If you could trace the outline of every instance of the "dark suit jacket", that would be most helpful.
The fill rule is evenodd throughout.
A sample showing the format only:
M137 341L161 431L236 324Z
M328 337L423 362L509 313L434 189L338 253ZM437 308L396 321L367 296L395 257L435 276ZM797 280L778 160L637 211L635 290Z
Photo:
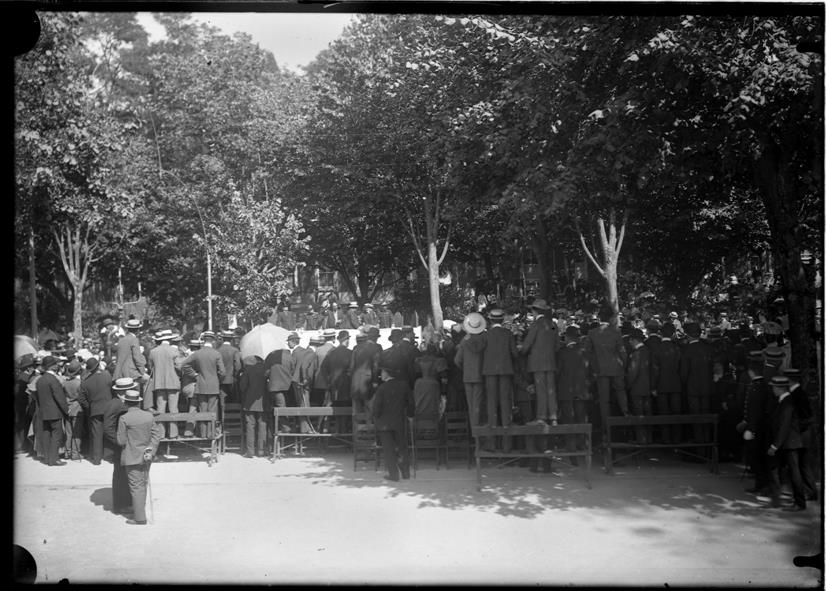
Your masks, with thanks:
M596 376L623 376L625 369L626 354L625 347L620 332L608 323L601 323L600 326L594 328L589 331L585 343L590 364Z
M643 343L650 350L650 380L651 388L654 389L656 384L659 370L659 362L660 350L662 343L662 339L660 335L656 334L650 334Z
M556 354L560 346L557 324L549 317L544 315L535 320L531 325L523 342L521 351L522 355L527 355L527 372L556 371Z
M163 434L163 427L155 422L152 413L141 409L137 406L132 406L119 418L116 436L118 443L122 448L120 462L124 466L140 465L144 463L143 454L146 449L151 449L153 455L157 450L159 442Z
M221 355L225 370L225 374L222 380L221 384L233 384L236 378L239 374L242 368L242 360L240 350L229 343L224 342L217 350Z
M651 392L650 381L650 352L644 344L634 349L633 349L629 357L626 372L626 387L629 395L634 396L650 396Z
M140 351L140 345L137 336L133 333L129 332L118 340L116 353L117 359L115 368L113 374L113 379L118 379L124 377L132 377L134 380L141 376L145 368L146 360L144 356Z
M344 317L343 321L342 328L347 329L357 329L361 324L361 322L358 311L353 309L348 309Z
M707 346L700 341L692 341L683 348L680 365L680 375L684 393L688 396L696 396L707 397L711 395L712 373L712 359Z
M801 433L805 432L813 423L813 415L811 402L807 393L801 386L799 386L790 392L796 408L800 425L800 429Z
M112 400L112 380L111 376L107 370L100 370L92 374L82 381L78 400L86 413L90 416L104 415L107 404Z
M48 421L62 419L68 415L68 405L63 385L59 378L49 372L45 372L36 383L36 394L41 420Z
M350 387L351 397L355 399L368 399L372 397L373 391L372 384L378 380L380 373L378 369L382 347L376 343L368 340L355 346L352 353L349 370L351 382Z
M265 360L264 364L268 377L268 383L267 388L269 392L287 392L291 387L293 379L293 360L290 351L286 349L279 349L270 353Z
M454 358L454 362L462 371L462 381L465 383L480 383L484 381L482 373L482 357L486 344L486 340L483 333L473 335L467 334L463 337L457 348L457 351Z
M591 398L587 385L588 362L584 351L579 342L568 343L568 344L557 352L556 361L557 396L558 400L587 400Z
M298 361L296 365L296 370L293 377L296 382L304 388L311 389L315 388L314 382L318 371L318 358L316 352L308 348Z
M373 416L376 430L380 431L385 430L402 431L404 427L405 416L413 418L415 410L415 402L412 391L407 381L403 379L395 378L380 384L376 390L373 400Z
M335 392L335 400L350 400L350 380L349 369L352 352L348 347L339 345L332 350L325 358L320 368L320 372L324 373L330 390Z
M656 359L655 377L651 387L659 393L678 393L682 391L682 385L680 377L680 370L681 350L679 346L671 340L661 339L656 351L653 355Z
M497 375L514 375L514 361L518 354L513 333L501 326L493 326L484 333L486 343L482 361L482 376Z
M322 366L327 355L335 349L335 345L330 341L327 341L316 349L317 365L317 370L315 374L313 388L321 390L326 390L330 388L330 384L328 383L326 374L321 369Z
M771 444L778 449L799 449L803 447L801 437L799 425L799 420L793 397L790 393L784 397L775 408L771 418L772 434Z
M221 380L226 372L221 355L214 347L205 346L191 353L182 363L182 373L195 379L195 394L219 395Z
M770 415L769 408L769 398L774 396L761 376L752 380L749 386L744 403L744 419L747 424L746 429L756 433L761 431L766 425L766 419Z
M107 404L104 410L103 417L103 428L105 449L109 451L109 458L110 458L113 450L116 457L119 457L121 449L117 441L117 430L119 417L126 412L126 406L119 397L114 396Z
M271 411L270 404L270 398L266 396L267 390L267 373L266 368L263 362L259 362L253 365L249 365L245 364L240 380L239 387L241 398L242 406L245 411L263 412L268 413Z

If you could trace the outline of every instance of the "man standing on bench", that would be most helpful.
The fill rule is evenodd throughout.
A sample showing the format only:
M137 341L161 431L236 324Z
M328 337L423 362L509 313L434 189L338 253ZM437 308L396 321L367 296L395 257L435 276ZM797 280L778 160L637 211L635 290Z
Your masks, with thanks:
M212 331L204 331L201 335L203 347L189 355L182 363L182 373L195 378L195 396L197 400L199 412L213 412L217 418L220 383L226 372L221 355L214 347L215 335ZM199 437L203 439L213 438L215 434L212 428L208 423L201 421L198 425Z

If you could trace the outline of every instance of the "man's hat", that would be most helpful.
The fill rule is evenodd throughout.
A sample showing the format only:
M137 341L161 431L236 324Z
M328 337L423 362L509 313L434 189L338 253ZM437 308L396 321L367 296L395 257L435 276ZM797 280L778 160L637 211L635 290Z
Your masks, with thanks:
M380 335L380 330L376 327L370 327L367 332L367 337L370 338L374 339L378 339Z
M173 336L174 336L171 330L165 329L156 332L153 338L156 341L172 340Z
M215 333L210 330L206 330L208 331L203 331L200 336L200 338L202 341L208 338L211 339L215 339Z
M763 352L760 350L753 350L748 352L748 360L751 361L763 361Z
M73 360L67 365L66 370L67 375L73 377L78 374L82 371L83 367L79 360L75 359L71 359Z
M17 361L18 368L23 369L36 365L35 357L32 353L28 353L21 356Z
M257 364L261 361L259 357L254 355L250 355L243 358L243 364L247 366L252 366Z
M236 337L235 331L231 330L223 330L219 333L222 338L229 339Z
M499 321L504 320L505 315L505 311L499 308L495 308L489 312L488 317L491 321Z
M409 325L405 325L401 327L402 334L405 335L414 335L415 333L413 327Z
M356 336L356 341L357 343L361 343L367 340L367 335L362 333L358 333Z
M718 326L713 326L708 331L708 339L717 339L722 338L723 332L722 328Z
M87 348L83 348L76 352L76 356L83 362L85 363L89 358L93 356L92 352L88 349Z
M326 340L328 340L332 339L336 337L336 333L335 329L330 328L328 329L324 329L321 336Z
M288 342L291 341L300 341L300 338L296 332L290 332L286 339Z
M47 370L59 364L60 360L56 357L52 355L48 355L43 358L41 362L41 366L43 370Z
M396 342L402 339L403 338L403 334L401 330L402 329L395 328L393 329L392 329L388 338L389 342Z
M350 333L346 330L342 330L338 332L337 336L337 340L342 341L340 340L345 340L350 338Z
M134 319L128 319L124 325L125 328L130 329L137 329L141 328L142 324L140 320Z
M121 394L119 395L122 400L127 403L137 403L142 401L143 399L138 391L129 389L131 390L126 390Z
M760 325L764 333L770 335L780 335L783 331L782 326L775 322L764 322Z
M349 304L349 308L354 308L352 309L358 308L358 303L355 301L351 301Z
M669 318L676 319L678 318L678 314L674 311L673 311L669 313Z
M770 385L774 387L789 387L790 383L788 377L784 376L773 376L770 380Z
M138 387L133 378L129 377L117 378L111 388L116 391L126 391L136 387Z
M530 306L533 309L544 310L546 311L551 309L543 298L539 298L534 300Z
M364 304L365 309L366 308L372 308L375 306L372 303L368 302Z
M313 346L319 346L324 344L324 339L320 336L312 336L310 339L309 344Z
M785 356L785 352L780 348L776 346L768 346L763 352L767 361L770 360L782 360Z
M787 376L787 377L795 379L796 381L800 380L802 373L799 369L795 368L788 368L783 371L783 375Z
M486 329L486 320L479 312L471 312L463 319L462 326L465 332L469 334L480 334Z
M646 324L646 328L650 331L658 331L660 330L662 326L659 320L655 319L656 318L651 318Z
M203 343L204 342L200 339L191 339L188 344L189 344L190 349L192 347L200 347Z
M580 336L580 327L575 324L571 324L566 327L565 332L565 337L576 338Z
M101 324L104 326L116 325L117 323L117 319L111 316L106 316L102 319Z
M629 332L629 338L632 338L642 342L646 339L641 329L636 328L632 328Z
M86 362L86 367L87 371L92 372L96 370L99 366L100 362L99 361L96 357L90 357Z
M684 332L689 336L693 338L699 337L701 332L700 325L695 322L687 322L683 328Z
M719 313L721 317L725 317L727 316L727 312L723 311Z

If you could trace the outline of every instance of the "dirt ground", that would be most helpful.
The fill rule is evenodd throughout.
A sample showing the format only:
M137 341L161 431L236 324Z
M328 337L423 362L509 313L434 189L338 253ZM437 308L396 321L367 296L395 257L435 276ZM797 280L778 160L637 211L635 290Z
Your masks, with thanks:
M594 463L591 489L586 488L581 473L569 467L556 467L556 474L531 473L525 467L486 465L481 493L476 490L476 472L460 460L436 471L434 460L422 460L415 479L390 484L369 465L353 471L352 454L330 449L323 456L287 457L272 463L266 458L247 459L230 451L211 467L196 455L173 450L180 457L154 463L151 470L151 506L148 500L149 526L128 526L123 517L111 513L111 464L96 466L84 461L51 468L21 454L14 461L14 543L29 551L37 564L36 582L183 584L363 584L490 584L822 587L822 573L816 568L793 566L794 557L813 555L822 550L823 516L821 502L811 503L805 512L790 513L768 508L768 503L743 492L752 482L737 464L721 464L721 474L711 475L704 464L686 463L666 454L626 462L609 477Z

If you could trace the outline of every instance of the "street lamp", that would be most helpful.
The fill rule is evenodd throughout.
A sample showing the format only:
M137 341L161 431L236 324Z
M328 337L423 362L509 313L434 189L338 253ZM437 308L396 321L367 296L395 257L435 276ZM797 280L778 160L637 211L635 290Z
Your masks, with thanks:
M204 243L206 252L207 274L207 291L208 319L208 330L213 331L212 287L211 266L211 257L210 248L204 221L201 209L197 202L189 193L185 191L185 195L190 199L195 206L201 224ZM160 171L170 176L183 186L186 187L185 183L174 173L170 171ZM193 234L193 238L197 238L197 234Z

